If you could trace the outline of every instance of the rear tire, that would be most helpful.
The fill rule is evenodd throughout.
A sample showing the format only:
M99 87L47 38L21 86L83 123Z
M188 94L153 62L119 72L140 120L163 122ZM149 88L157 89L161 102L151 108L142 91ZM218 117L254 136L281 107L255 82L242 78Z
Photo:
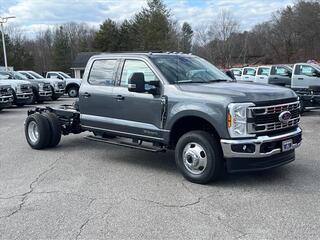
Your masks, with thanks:
M58 145L61 139L61 125L57 116L53 113L49 112L46 112L42 114L47 118L50 128L51 134L51 138L49 142L47 147L49 148L54 147Z
M51 134L50 127L48 119L44 116L38 113L34 113L36 114L29 115L26 120L25 125L25 133L26 139L31 148L41 150L39 149L43 149L47 147L51 138Z
M192 131L183 135L179 140L176 146L175 153L175 158L177 166L185 178L190 181L195 183L204 184L216 180L222 176L225 171L223 157L221 148L217 140L212 136L208 133L204 131Z

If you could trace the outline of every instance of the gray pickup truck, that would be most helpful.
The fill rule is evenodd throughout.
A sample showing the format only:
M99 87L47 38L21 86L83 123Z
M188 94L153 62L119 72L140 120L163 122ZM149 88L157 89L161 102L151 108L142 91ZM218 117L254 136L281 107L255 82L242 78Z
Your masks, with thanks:
M37 107L28 111L28 116L25 122L25 133L28 144L35 149L42 149L56 146L60 141L61 135L76 134L86 131L93 132L87 138L95 141L155 152L174 150L176 163L185 178L196 183L206 183L220 177L226 172L263 170L283 165L295 160L295 150L301 143L301 130L298 125L300 120L299 111L299 102L296 94L290 89L269 85L233 81L214 66L203 59L193 55L169 53L114 53L93 56L88 62L80 89L78 102L73 105L65 105L54 107Z

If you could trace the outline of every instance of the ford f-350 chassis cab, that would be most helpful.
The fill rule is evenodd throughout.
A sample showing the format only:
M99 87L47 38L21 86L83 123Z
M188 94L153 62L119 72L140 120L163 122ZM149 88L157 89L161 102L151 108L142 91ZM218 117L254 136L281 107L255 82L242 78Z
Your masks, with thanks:
M65 105L54 107L38 107L28 111L28 116L25 122L25 133L27 141L32 148L41 149L57 146L62 135L75 134L87 131L95 133L86 137L91 140L156 152L175 150L176 164L186 179L197 183L206 183L221 177L225 170L229 172L263 170L283 165L295 160L295 150L301 143L301 130L298 125L300 120L299 111L299 102L296 94L290 89L269 85L244 82L234 82L218 69L203 59L192 55L169 53L114 53L93 56L88 62L79 93L79 100L73 105Z

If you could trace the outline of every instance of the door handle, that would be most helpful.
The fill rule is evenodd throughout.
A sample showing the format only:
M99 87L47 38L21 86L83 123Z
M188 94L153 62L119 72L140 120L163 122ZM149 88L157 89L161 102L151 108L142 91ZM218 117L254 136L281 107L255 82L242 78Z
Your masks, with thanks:
M304 80L304 78L298 78L298 80Z
M118 101L122 101L126 98L125 97L121 95L117 95L116 97L115 95L115 99Z
M88 98L92 95L90 93L86 92L81 95L84 96L84 98Z

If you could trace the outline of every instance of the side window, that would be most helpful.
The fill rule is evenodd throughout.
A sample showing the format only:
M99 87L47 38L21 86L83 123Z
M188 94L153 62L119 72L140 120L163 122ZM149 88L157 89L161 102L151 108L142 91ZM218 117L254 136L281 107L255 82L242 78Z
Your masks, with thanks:
M243 75L248 75L255 76L256 70L252 68L245 68L243 72Z
M258 71L257 75L263 75L268 76L269 74L269 68L259 68Z
M276 67L275 71L276 75L286 75L287 73L287 69L286 69L283 67Z
M88 82L93 85L106 86L114 85L115 79L115 75L117 64L117 60L111 59L107 59L101 60L103 59L99 60L95 60L92 65L89 75Z
M311 76L313 76L313 74L315 71L315 69L313 67L305 65L301 65L300 67L300 71L302 75Z
M135 72L140 72L144 73L145 80L146 82L158 80L154 73L152 71L143 61L137 60L126 60L122 71L121 80L121 86L126 86L128 85L128 81L131 75Z
M48 78L58 78L58 74L54 73L48 73Z

